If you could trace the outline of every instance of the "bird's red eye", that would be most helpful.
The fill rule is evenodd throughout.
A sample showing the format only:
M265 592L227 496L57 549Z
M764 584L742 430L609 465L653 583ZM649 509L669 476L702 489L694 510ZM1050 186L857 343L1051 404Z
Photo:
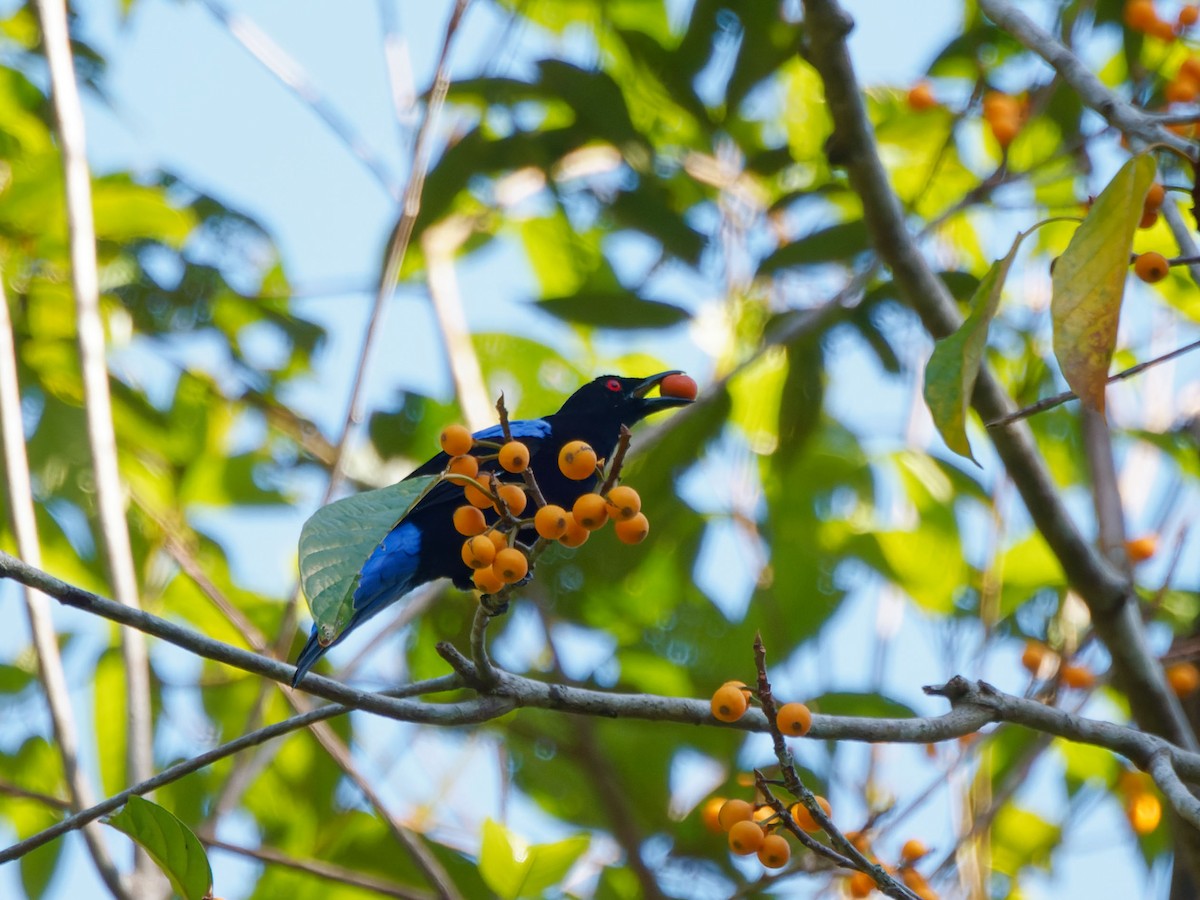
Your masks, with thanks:
M605 382L605 386L609 391L618 392L623 389L619 380L615 378L610 378Z

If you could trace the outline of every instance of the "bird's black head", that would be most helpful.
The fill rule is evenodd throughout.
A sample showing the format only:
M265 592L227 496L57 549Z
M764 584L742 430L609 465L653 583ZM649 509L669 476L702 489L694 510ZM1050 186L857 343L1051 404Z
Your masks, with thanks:
M647 397L648 392L672 374L680 374L679 370L671 370L645 378L635 378L606 375L597 378L580 388L568 398L558 412L557 417L580 420L593 419L606 424L611 423L614 430L620 425L632 426L652 413L689 404L692 400L675 397Z

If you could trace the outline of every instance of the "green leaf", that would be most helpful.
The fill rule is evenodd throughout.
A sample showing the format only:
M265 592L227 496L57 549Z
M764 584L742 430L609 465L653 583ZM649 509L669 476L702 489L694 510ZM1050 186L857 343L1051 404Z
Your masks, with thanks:
M763 260L758 269L759 275L768 275L789 267L848 261L855 255L866 250L869 244L865 220L858 220L838 224L815 232L793 243L784 244Z
M911 707L899 701L878 694L847 692L830 692L809 699L806 703L814 710L823 714L880 718L914 718L917 714Z
M168 878L174 890L188 900L205 900L212 896L212 871L204 850L198 839L184 823L163 807L137 796L132 796L121 812L106 819L106 823L126 834L145 850Z
M1013 877L1017 876L1021 869L1030 865L1045 869L1049 868L1051 852L1061 843L1061 828L1046 821L1034 813L1009 803L1002 807L992 826L993 869Z
M119 649L114 647L102 653L96 664L93 685L93 710L97 752L97 762L104 792L109 795L117 793L127 785L126 772L126 756L128 732L128 721L126 699L125 667Z
M299 540L299 561L301 585L318 628L322 645L332 642L341 632L351 616L353 595L363 563L388 533L438 481L439 476L432 475L409 479L387 487L347 497L320 508L304 523Z
M579 857L589 847L590 837L584 834L550 844L527 846L501 824L490 819L484 823L479 865L481 875L490 888L504 900L514 900L521 897L540 897L551 887L559 883Z
M998 308L1003 286L1021 243L1030 231L1019 233L1008 253L1001 259L994 262L975 290L970 302L970 313L957 331L937 342L925 371L924 395L935 425L949 448L956 453L976 462L966 432L967 415L973 390L983 359L990 324Z
M1054 352L1068 384L1085 405L1103 411L1106 383L1116 338L1133 237L1142 213L1144 200L1155 174L1155 160L1145 153L1127 161L1097 199L1056 264L1053 272L1051 308Z
M537 307L563 320L591 326L616 329L662 328L677 324L689 318L689 312L679 307L658 301L646 300L627 290L591 290L585 289L571 296L541 300Z

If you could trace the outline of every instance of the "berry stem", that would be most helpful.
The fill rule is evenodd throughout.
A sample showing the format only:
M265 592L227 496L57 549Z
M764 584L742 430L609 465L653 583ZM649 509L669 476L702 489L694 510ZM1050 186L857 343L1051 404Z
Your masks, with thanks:
M623 424L620 431L617 447L607 475L598 492L601 496L605 496L618 481L625 456L630 445L631 431Z
M512 441L509 419L504 399L504 395L502 391L496 403L496 408L505 443Z

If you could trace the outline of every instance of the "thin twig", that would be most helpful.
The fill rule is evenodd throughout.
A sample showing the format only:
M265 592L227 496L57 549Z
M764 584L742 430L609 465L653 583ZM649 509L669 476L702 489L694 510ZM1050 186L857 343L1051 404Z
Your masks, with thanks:
M320 90L301 65L251 19L243 13L232 11L216 0L201 0L202 4L236 41L328 126L333 135L342 142L376 179L394 200L400 200L400 190L389 171L367 141Z
M104 324L99 303L99 287L90 175L87 159L84 116L75 73L65 0L38 0L37 5L50 78L55 123L62 154L72 285L76 307L76 325L88 442L94 474L99 536L116 600L136 610L141 606L125 510L126 500L119 472L106 358ZM125 671L127 730L127 777L134 782L146 779L153 770L153 729L148 656L143 635L122 631L121 652ZM150 858L140 847L135 847L135 865L131 887L133 894L153 897L164 882Z
M379 896L398 898L402 900L429 900L436 895L373 877L348 868L317 860L299 860L268 847L251 848L220 840L209 832L199 832L197 836L207 845L212 848L302 872L332 881L360 888Z
M986 423L987 428L997 428L1006 426L1020 420L1078 398L1074 392L1067 391L1038 401L1000 418ZM1106 380L1109 384L1130 378L1148 369L1200 348L1200 339L1163 355L1128 368L1111 376Z

